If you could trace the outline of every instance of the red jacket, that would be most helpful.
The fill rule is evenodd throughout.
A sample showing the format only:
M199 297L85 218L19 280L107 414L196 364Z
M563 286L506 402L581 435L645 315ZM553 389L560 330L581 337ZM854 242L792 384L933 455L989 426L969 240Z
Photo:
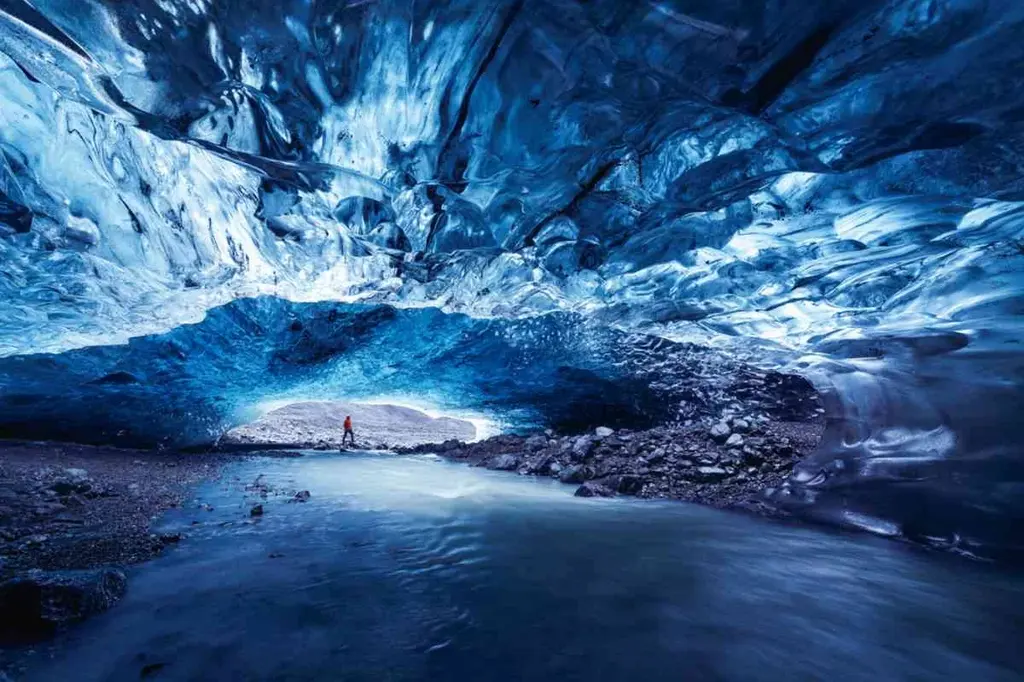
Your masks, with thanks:
M345 421L344 422L344 429L347 430L351 430L352 428L352 422L350 417L346 417Z

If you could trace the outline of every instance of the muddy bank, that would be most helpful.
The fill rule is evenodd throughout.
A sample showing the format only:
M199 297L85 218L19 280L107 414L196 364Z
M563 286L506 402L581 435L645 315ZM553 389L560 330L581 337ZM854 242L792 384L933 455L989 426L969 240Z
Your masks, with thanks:
M626 495L646 498L683 500L721 508L742 509L766 515L782 514L774 502L787 496L787 479L795 465L818 446L825 426L820 417L799 421L775 421L762 414L733 414L716 419L638 431L603 429L585 435L559 436L550 431L528 435L501 435L476 443L447 442L407 449L402 452L432 452L451 460L528 475L553 477L577 487L577 497Z

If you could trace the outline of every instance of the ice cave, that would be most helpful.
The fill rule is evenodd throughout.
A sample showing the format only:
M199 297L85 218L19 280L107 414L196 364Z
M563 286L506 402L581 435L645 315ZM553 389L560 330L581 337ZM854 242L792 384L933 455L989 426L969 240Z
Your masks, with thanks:
M0 0L0 437L8 442L125 448L156 454L207 452L271 404L335 400L424 404L440 414L469 415L534 448L567 446L538 465L504 452L491 468L550 475L604 494L587 448L618 447L610 433L697 433L727 454L678 479L713 507L717 477L744 476L751 504L825 534L881 535L948 559L1016 565L1024 558L1024 87L1024 1L1002 0ZM816 420L823 432L771 485L754 490L764 459L738 445L755 433L741 413L752 399L764 423ZM446 665L388 677L377 667L341 679L576 679L545 664L507 677L474 669L445 644ZM644 466L614 478L618 493L659 498L660 461L689 461L673 439L659 455L632 447ZM335 679L309 676L224 677L169 664L154 671L171 679ZM1007 658L987 669L946 667L951 679L1003 679ZM693 672L694 679L798 679L709 668ZM869 679L945 679L876 668ZM639 679L642 670L612 667L596 679Z

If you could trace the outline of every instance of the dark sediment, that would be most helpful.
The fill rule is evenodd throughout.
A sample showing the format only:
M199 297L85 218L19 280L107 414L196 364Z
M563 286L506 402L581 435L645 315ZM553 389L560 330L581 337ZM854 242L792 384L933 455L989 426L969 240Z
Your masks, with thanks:
M85 569L140 562L153 557L175 539L151 534L151 522L166 510L179 505L191 485L217 473L221 457L209 455L186 455L173 452L139 451L55 443L0 443L0 580L29 569L51 571Z
M151 559L182 536L153 534L150 526L163 512L182 503L191 485L218 473L221 457L212 455L183 455L173 452L138 451L57 443L4 443L0 443L0 652L0 681L4 670L17 670L23 657L33 653L23 646L46 640L64 628L106 610L118 602L128 588L124 566ZM5 654L4 647L17 647Z

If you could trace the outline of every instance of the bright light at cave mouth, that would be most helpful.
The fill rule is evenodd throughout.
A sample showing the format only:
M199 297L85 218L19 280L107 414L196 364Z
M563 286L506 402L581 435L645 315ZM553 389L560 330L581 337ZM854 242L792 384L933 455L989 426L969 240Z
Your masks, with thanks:
M480 441L500 433L510 426L481 413L462 410L445 410L422 400L413 395L393 395L351 401L345 400L343 396L331 401L296 398L264 401L242 413L247 420L254 421L265 417L269 414L290 406L312 403L322 403L327 406L339 405L338 410L347 405L402 408L420 413L430 420L450 419L466 422L473 426L474 432L468 442Z
M802 376L821 394L829 431L784 489L794 505L819 517L880 518L920 537L985 536L1000 546L1024 510L1019 440L1016 420L1024 404L1024 90L1020 65L1024 4L1015 0L776 2L514 0L427 2L92 0L88 3L7 1L0 8L0 436L201 449L284 398L388 402L473 421L479 434L545 429L580 435L601 426L639 430L719 419L737 401Z

